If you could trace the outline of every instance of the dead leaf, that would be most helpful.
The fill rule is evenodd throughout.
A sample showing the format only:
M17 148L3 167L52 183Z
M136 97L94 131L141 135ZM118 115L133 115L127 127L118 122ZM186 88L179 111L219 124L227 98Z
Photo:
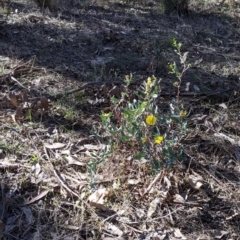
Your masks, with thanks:
M179 239L183 240L187 240L187 239L181 232L178 228L174 228L174 236Z
M204 123L205 119L209 116L207 115L197 114L191 118L191 122L192 121L196 124L200 124Z
M186 84L185 91L189 91L190 83L191 82L187 82Z
M81 229L79 225L79 227L77 226L63 224L61 225L60 226L60 227L72 230L77 231L80 229Z
M23 105L22 104L20 105L19 106L16 110L14 114L12 114L12 118L15 123L18 121L16 120L24 117L23 110Z
M94 202L89 202L89 205L96 208L101 210L104 211L109 211L110 209L106 207L102 204Z
M93 193L88 197L88 201L91 203L96 203L103 204L107 201L107 197L109 193L109 191L105 188L99 188L98 190Z
M208 198L208 196L205 190L201 189L200 190L200 191L202 194L204 198Z
M104 228L112 234L117 236L120 237L123 235L123 231L121 230L116 226L110 223L106 222L106 223Z
M227 105L225 103L221 103L220 105L219 103L219 106L225 109L228 109Z
M141 181L138 179L128 179L127 183L128 181L128 184L133 185L135 185L139 183Z
M102 144L97 145L89 144L85 144L84 147L85 149L92 150L100 150L104 148L109 148L110 146Z
M218 122L219 122L219 120L220 116L218 115L217 114L214 118L213 117L211 122L215 123Z
M32 171L35 171L35 175L38 176L41 171L41 167L39 163L36 163L36 164L32 166Z
M144 210L140 208L136 208L135 211L137 216L141 219L143 219L145 216L145 211Z
M113 97L120 98L123 91L123 87L115 86L109 91L109 97Z
M193 188L195 190L199 190L203 184L203 179L199 176L194 175L190 175L188 178L188 182L192 189Z
M213 124L211 120L212 119L208 119L207 121L207 118L204 122L204 126L206 126L208 130L209 129L213 129Z
M152 216L156 211L158 206L161 201L161 199L159 198L155 198L150 204L147 214L148 219L149 218L153 217Z
M193 85L193 87L196 92L200 92L201 91L199 87L197 85Z
M57 142L52 144L45 143L44 146L45 148L52 149L58 149L62 148L66 146L66 144L61 143Z
M22 206L30 205L31 204L39 200L48 194L49 190L45 190L47 191L44 191L38 195L38 196L34 198L29 201L25 202Z
M185 203L185 199L179 194L175 194L174 197L173 202L180 203Z
M28 100L28 90L26 89L22 91L21 91L20 95L21 95L22 102L27 102Z
M47 98L43 96L44 97L41 97L40 103L41 101L41 106L46 112L49 108L49 103Z
M10 92L9 94L9 98L10 98L12 104L16 107L20 106L19 105L19 102L17 97L15 93L14 92Z
M228 114L224 114L221 118L220 120L222 125L226 124L226 123L228 119Z
M164 178L164 182L167 189L169 190L171 186L171 182L165 175Z
M108 90L106 86L107 85L102 85L100 89L101 89L101 92L105 99L106 97L107 99Z
M12 106L11 100L5 95L2 100L2 102L3 106L8 108Z
M85 158L85 162L80 161L79 157L77 157L69 155L64 155L63 158L68 161L69 166L70 165L85 166L86 166L87 159L88 160L89 160L89 156L88 158ZM81 157L81 160L83 160L83 157Z
M212 235L213 239L223 239L221 238L229 233L227 231L219 230L215 230Z

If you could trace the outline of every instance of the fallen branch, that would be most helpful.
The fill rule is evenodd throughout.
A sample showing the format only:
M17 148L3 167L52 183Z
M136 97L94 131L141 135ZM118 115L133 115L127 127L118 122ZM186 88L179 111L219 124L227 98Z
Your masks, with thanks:
M63 92L56 94L58 95L53 96L54 99L58 99L63 97L69 95L76 93L90 86L98 85L109 84L121 84L124 82L122 81L94 81L90 82L87 82L83 83L80 87L73 89Z

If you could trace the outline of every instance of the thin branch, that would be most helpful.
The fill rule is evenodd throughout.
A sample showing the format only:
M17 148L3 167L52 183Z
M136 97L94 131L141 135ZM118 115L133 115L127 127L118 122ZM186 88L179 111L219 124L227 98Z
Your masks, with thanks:
M56 94L58 95L53 96L54 99L58 99L68 95L73 94L82 90L89 86L95 85L110 84L123 84L123 81L90 81L92 82L87 82L83 83L80 87L73 89L63 92Z
M157 174L155 178L145 191L143 195L146 195L148 192L149 194L149 192L152 188L155 183L161 178L162 178L164 171L161 171L161 172Z

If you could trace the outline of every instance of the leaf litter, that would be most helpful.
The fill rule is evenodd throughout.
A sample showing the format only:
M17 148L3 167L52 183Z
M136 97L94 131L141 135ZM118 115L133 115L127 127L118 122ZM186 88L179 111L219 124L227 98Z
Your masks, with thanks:
M122 15L122 8L112 3L107 4L98 2L98 6L92 5L81 9L81 14L75 16L75 21L66 21L66 15L57 18L52 15L46 16L38 12L15 14L10 14L3 26L1 56L5 72L0 76L1 86L1 109L0 168L2 181L1 188L0 208L2 213L0 221L0 235L10 239L75 239L123 239L205 239L237 239L239 231L239 139L238 82L236 61L239 50L236 43L239 38L238 28L228 21L221 21L218 15L198 15L196 22L171 16L156 16L146 7L142 12L133 5L127 5L127 14ZM119 97L124 90L121 85L124 75L134 72L137 83L131 86L133 92L137 90L140 81L147 78L149 74L155 74L162 78L162 95L161 108L165 109L175 92L171 84L173 80L165 67L168 61L172 61L173 56L169 47L169 39L173 37L176 31L188 52L189 60L197 64L186 75L181 92L185 106L189 106L191 119L188 126L192 128L192 133L182 140L187 161L183 163L179 162L173 169L163 171L155 176L149 175L146 170L148 166L147 162L134 160L132 151L125 146L117 150L114 155L105 157L92 175L90 165L93 155L98 156L105 146L96 139L91 137L90 130L93 125L99 123L98 115L102 109L112 108L109 98L113 96ZM16 56L20 56L21 61L10 57L6 41L18 47L12 50ZM108 9L110 13L115 11L115 18L100 9ZM224 52L224 45L229 45L228 52ZM215 22L223 33L217 32ZM231 41L225 38L226 33L231 36ZM229 70L225 65L232 68L232 73L228 75ZM69 113L72 106L76 115ZM66 107L65 113L58 111ZM32 58L32 51L38 56ZM159 31L163 38L159 40ZM103 12L106 19L102 21ZM121 23L122 28L115 27Z

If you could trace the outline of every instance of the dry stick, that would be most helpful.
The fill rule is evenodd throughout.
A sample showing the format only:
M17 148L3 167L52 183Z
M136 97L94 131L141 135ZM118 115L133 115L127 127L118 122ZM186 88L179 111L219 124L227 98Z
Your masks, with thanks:
M19 85L20 86L25 89L29 89L27 88L20 83L17 79L12 76L11 75L11 80L12 80L18 83Z
M49 158L49 162L52 170L54 174L57 178L58 180L61 184L67 191L71 193L79 199L81 197L76 193L69 187L67 185L64 181L60 175L60 173L59 175L56 169L55 171L55 169L50 159Z
M174 225L174 222L171 211L170 212L168 205L167 206L168 208L167 208L170 220L171 224Z
M125 224L126 226L134 231L138 233L144 233L144 231L139 230L133 227L126 223Z
M26 206L36 202L37 201L44 197L48 194L49 190L46 190L44 191L38 195L38 196L33 198L29 201L28 201L21 205L22 206Z
M150 191L153 186L157 181L158 179L162 178L162 176L164 172L165 171L161 171L155 178L145 191L143 195L145 195Z
M226 218L226 220L231 220L235 217L239 215L240 215L240 213L236 213L232 215L231 216Z
M52 163L49 155L46 148L44 146L44 150L49 161L51 169L56 177L60 183L67 191L71 193L79 199L81 197L76 193L69 187L67 185L64 181L60 175L59 173L58 175L57 169L56 171Z
M88 82L84 83L79 87L75 89L74 89L64 92L56 94L58 95L52 96L56 99L58 99L64 96L68 95L73 94L84 89L89 86L94 85L109 84L113 83L111 84L123 84L123 81L90 81L92 82Z
M79 198L77 199L80 199L80 196L69 187L68 186L64 181L61 176L54 167L49 156L46 148L44 146L44 150L49 161L50 165L51 168L54 174L57 178L58 180L67 191L71 193L75 196ZM82 202L83 202L89 207L91 207L87 202L82 200Z
M80 196L76 193L69 187L68 186L64 181L60 175L54 167L52 163L46 148L44 146L44 150L46 154L45 154L48 160L49 160L50 166L51 169L58 180L61 184L67 191L71 193L79 199L81 199L82 203L84 203L90 210L91 208L91 207L87 202L80 198ZM93 213L97 218L98 216L94 211Z
M50 159L48 159L52 170L55 176L56 176L58 180L61 184L67 191L71 193L79 199L80 199L80 196L76 193L69 187L68 186L64 181L61 176L54 167ZM82 200L89 208L91 206L86 202Z

